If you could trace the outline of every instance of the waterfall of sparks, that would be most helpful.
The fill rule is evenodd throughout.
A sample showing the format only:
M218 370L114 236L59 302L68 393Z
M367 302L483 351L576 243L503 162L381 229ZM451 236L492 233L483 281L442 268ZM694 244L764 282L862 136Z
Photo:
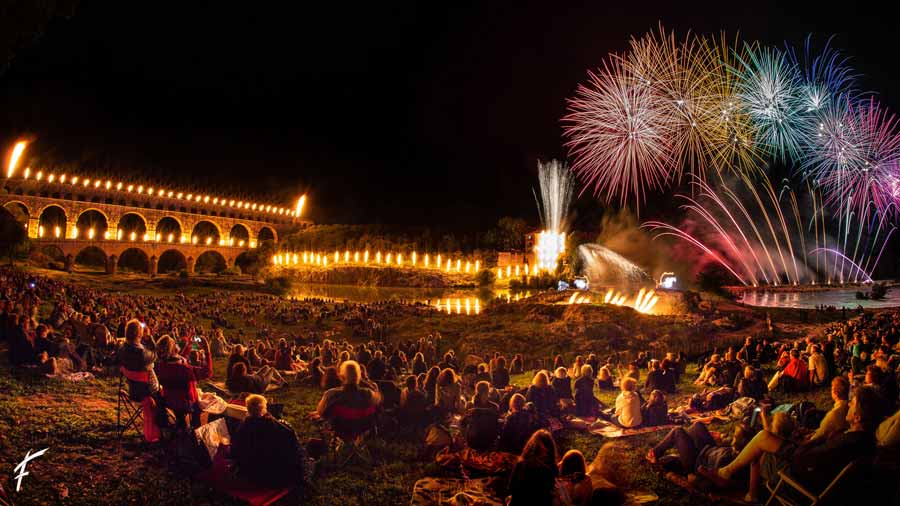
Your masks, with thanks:
M568 213L574 192L574 179L566 164L555 160L546 163L538 162L538 173L540 189L540 194L535 193L535 198L544 229L538 233L535 243L535 254L539 269L555 270L560 256L565 252L565 233L567 226Z
M593 243L579 245L578 252L584 263L584 274L589 280L591 284L597 285L616 284L634 284L651 280L648 274L637 265L615 252L603 246Z

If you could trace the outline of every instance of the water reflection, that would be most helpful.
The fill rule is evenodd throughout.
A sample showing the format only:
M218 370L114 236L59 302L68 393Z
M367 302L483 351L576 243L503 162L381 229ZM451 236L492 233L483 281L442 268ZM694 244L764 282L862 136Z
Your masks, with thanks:
M392 301L426 305L443 314L472 315L479 315L483 308L492 303L508 303L520 301L532 295L532 291L514 292L507 290L475 289L406 288L392 287L365 287L345 285L305 284L294 288L286 297L293 299L316 298L332 301L345 301L363 303L372 303L384 301Z
M859 306L866 308L884 308L900 306L900 288L891 289L883 300L862 300L856 299L856 289L836 289L817 291L785 292L778 291L774 292L755 291L745 293L739 301L745 304L755 306L792 308L801 309L814 309L821 306L832 306L839 309L843 307L854 309Z

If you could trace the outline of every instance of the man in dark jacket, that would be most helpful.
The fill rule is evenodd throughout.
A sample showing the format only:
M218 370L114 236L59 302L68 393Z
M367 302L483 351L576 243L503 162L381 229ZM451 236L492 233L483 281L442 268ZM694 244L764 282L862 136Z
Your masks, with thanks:
M232 445L230 457L236 460L238 475L261 487L285 487L304 482L307 476L306 469L307 462L305 450L298 440L297 436L293 429L271 416L267 411L267 402L264 396L252 394L248 396L245 401L248 414L232 438Z

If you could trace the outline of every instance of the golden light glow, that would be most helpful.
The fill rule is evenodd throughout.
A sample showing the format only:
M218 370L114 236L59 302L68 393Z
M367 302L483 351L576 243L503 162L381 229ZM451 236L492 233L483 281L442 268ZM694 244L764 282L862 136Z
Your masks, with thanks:
M18 165L27 146L28 142L20 139L14 146L11 152L7 165L7 177L9 178L13 176Z
M303 209L305 205L306 197L305 193L304 195L300 196L300 197L297 202L295 212L298 217L302 215Z
M65 183L66 179L66 175L64 174L63 173L60 177L60 183Z
M207 237L206 241L206 245L210 245L212 242L212 237Z
M54 229L54 235L57 239L58 238L61 236L61 228L58 226L57 225Z
M107 180L105 184L105 186L107 190L111 189L112 185L112 182L109 180Z
M143 193L143 189L144 189L142 185L139 185L137 190L139 194L141 194Z
M117 235L116 239L119 240L123 239L122 238L123 233L122 229L118 229L120 230L117 230Z
M135 241L136 239L136 232L132 232L130 235L130 239L131 241Z
M36 180L40 181L41 180L43 176L43 172L40 170L39 170L36 175Z
M541 270L556 270L558 260L565 250L565 233L557 232L550 230L544 230L538 233L535 247L535 251L537 259L537 268Z
M49 183L53 183L54 179L55 179L55 175L54 174L50 174L48 177L48 181Z
M44 228L43 226L39 226L38 231L38 237L42 238L44 235Z

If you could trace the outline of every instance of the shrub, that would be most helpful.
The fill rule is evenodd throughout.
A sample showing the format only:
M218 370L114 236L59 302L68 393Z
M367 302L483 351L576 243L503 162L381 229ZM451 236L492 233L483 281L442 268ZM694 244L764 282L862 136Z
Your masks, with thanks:
M227 268L223 270L218 274L228 276L238 276L242 274L241 268L236 265Z
M718 263L709 263L699 271L696 277L697 284L702 290L710 292L724 294L723 287L740 283L728 270Z
M265 280L265 284L267 291L277 295L283 295L291 289L292 285L292 279L288 276L281 275L283 276L276 276L270 277Z
M475 279L478 286L490 286L494 284L496 279L496 274L490 269L481 269L476 275Z

